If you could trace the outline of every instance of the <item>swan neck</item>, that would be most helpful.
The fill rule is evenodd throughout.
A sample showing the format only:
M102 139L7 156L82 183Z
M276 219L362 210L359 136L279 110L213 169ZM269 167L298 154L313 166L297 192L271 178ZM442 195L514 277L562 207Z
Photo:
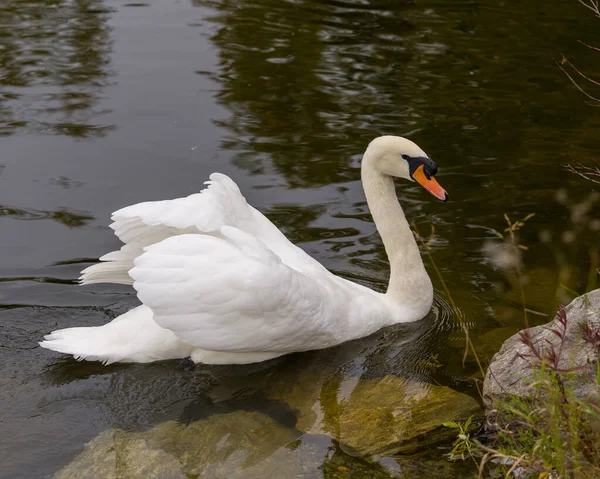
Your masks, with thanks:
M361 174L367 202L375 224L383 242L390 265L390 278L386 295L390 297L395 302L419 310L414 314L424 316L430 308L433 295L432 285L424 267L417 243L397 197L393 178L380 172L373 166L367 150L363 159Z

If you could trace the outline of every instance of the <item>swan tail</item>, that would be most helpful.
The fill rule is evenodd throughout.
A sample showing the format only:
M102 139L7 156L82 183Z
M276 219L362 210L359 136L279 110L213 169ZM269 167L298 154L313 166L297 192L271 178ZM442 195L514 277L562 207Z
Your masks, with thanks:
M128 272L133 266L133 259L129 258L120 260L111 260L105 258L111 254L101 257L102 263L95 264L83 270L79 278L80 284L111 283L132 285L133 281Z
M118 362L135 363L145 363L154 361L189 357L193 348L178 339L172 332L162 328L154 322L152 311L146 306L142 305L118 317L109 323L96 327L79 327L57 330L45 336L44 340L39 343L41 347L61 353L71 355L78 360L97 361L107 364Z

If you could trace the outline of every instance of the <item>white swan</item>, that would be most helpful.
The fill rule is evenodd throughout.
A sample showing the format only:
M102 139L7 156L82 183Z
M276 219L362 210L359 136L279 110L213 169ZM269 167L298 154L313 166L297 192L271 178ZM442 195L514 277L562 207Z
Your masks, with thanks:
M263 361L293 352L325 348L370 334L387 325L418 320L426 315L432 305L433 287L425 270L416 242L396 196L393 177L415 180L444 202L448 196L434 178L438 168L415 143L402 137L384 136L371 141L363 157L361 174L368 205L385 246L391 268L388 291L382 294L334 275L292 243L262 214L248 204L235 183L227 175L211 174L208 188L185 198L136 204L114 212L111 227L124 244L120 250L103 256L100 263L84 269L80 279L83 284L106 282L132 284L143 304L102 326L70 328L52 332L40 343L42 347L84 359L105 362L141 362L190 357L195 363L220 364L239 364Z

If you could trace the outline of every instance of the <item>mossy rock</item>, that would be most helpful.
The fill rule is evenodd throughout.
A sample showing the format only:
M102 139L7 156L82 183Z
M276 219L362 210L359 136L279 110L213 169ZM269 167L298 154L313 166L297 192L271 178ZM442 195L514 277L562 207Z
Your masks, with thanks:
M109 479L131 479L143 477L150 479L187 479L186 475L182 472L179 460L161 449L157 449L151 446L146 439L141 438L137 439L122 430L117 429L105 431L86 445L84 451L55 475L55 479L94 479L98 478Z
M393 376L387 376L379 379L361 380L348 398L340 403L340 410L335 427L339 432L337 439L362 455L380 455L409 453L455 435L455 431L445 428L442 423L450 421L463 421L472 416L478 416L482 414L480 406L476 400L469 396L455 391L449 387L412 382Z
M339 441L350 454L365 455L380 455L412 452L423 447L455 436L455 432L442 426L446 421L463 421L471 416L478 417L484 415L478 401L470 396L456 391L448 387L415 381L392 375L373 378L351 378L342 370L331 369L325 373L322 364L309 365L291 382L274 381L265 387L265 395L271 399L286 402L297 416L296 428L309 434L326 434Z
M310 479L320 477L335 479L363 478L376 479L389 479L393 476L379 464L362 458L349 456L327 436L300 434L278 426L268 417L256 412L238 412L215 416L187 425L169 421L144 432L128 432L118 429L106 431L87 444L83 452L55 475L55 479L186 479L242 477L246 479L282 478Z
M143 432L128 432L118 429L106 431L86 445L84 451L68 465L56 474L55 479L79 479L83 478L124 479L144 478L149 479L187 479L195 477L236 477L255 478L272 477L281 468L290 468L291 453L286 455L285 446L298 438L298 432L280 425L268 416L256 411L234 411L223 414L217 414L190 424L168 421Z
M268 415L258 411L233 410L184 424L170 420L143 432L129 432L118 429L106 431L86 445L83 452L55 475L56 479L105 478L109 479L160 478L242 477L247 478L282 477L321 477L324 465L334 467L328 457L335 438L340 449L336 456L341 459L341 477L358 470L366 477L390 477L376 465L364 460L364 456L409 453L455 435L455 431L441 425L448 420L461 421L480 412L479 404L472 398L446 387L408 381L393 375L375 379L362 379L350 385L334 379L325 381L323 386L306 390L300 401L295 403L300 424L306 418L312 434L283 425ZM293 386L288 392L299 392Z

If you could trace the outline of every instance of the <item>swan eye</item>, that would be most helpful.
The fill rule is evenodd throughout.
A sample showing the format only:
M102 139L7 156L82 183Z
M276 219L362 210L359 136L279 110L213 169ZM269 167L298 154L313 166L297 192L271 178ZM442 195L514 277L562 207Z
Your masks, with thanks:
M401 156L403 159L408 161L409 160L409 156L405 154L401 155Z

